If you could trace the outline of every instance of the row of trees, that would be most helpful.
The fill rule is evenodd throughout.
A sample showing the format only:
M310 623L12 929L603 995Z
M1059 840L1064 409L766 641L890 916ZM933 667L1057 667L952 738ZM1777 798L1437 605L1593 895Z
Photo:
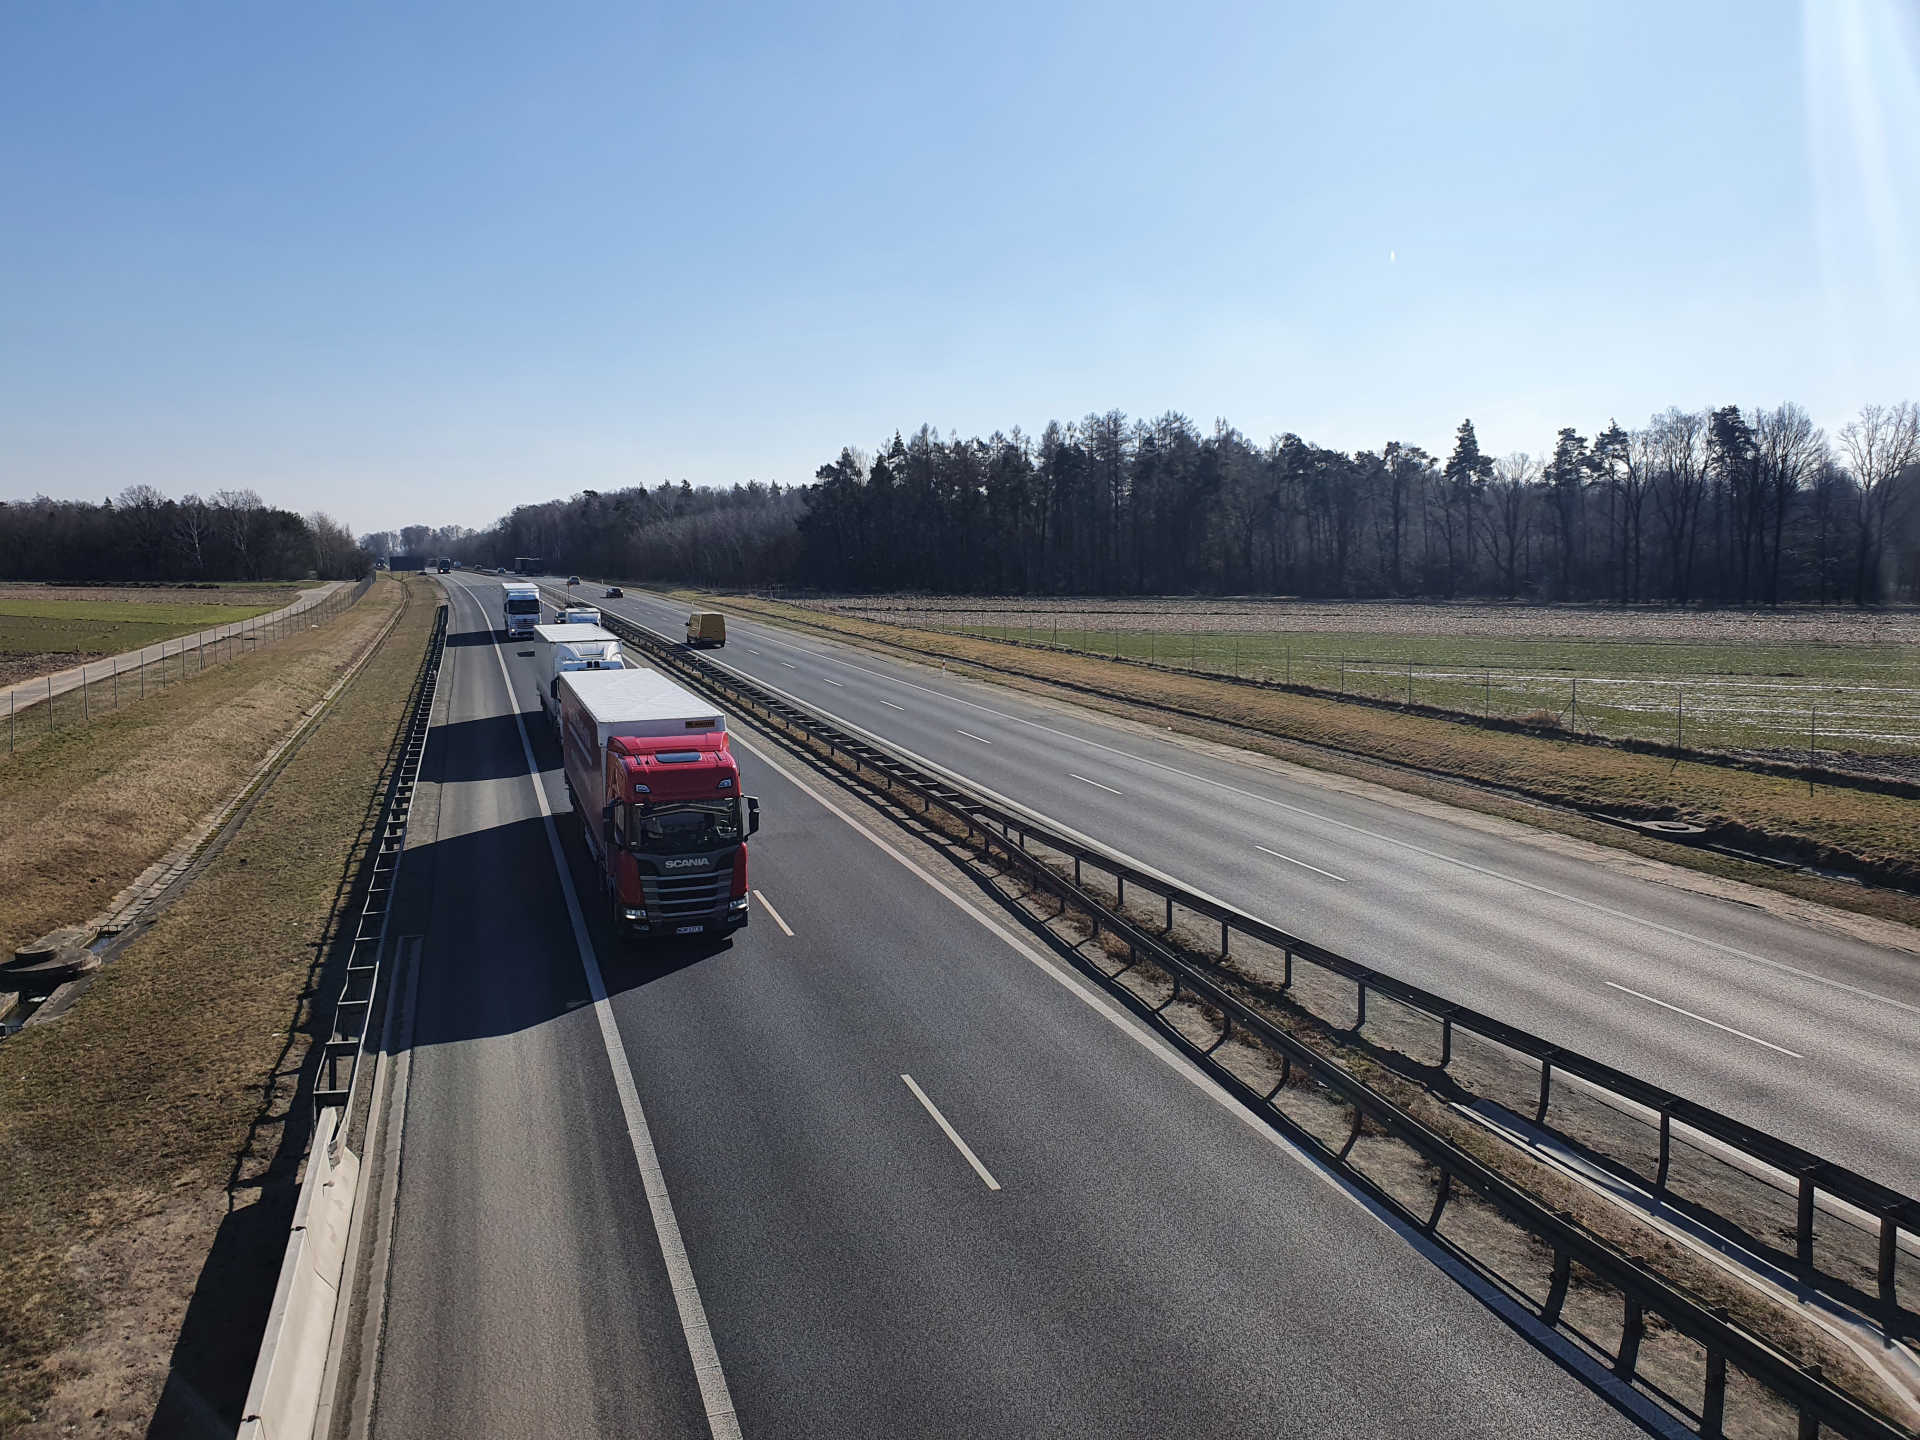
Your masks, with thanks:
M22 502L0 502L0 577L39 580L139 580L169 582L242 581L307 578L342 579L364 577L373 562L346 527L321 511L306 516L269 506L251 489L217 491L205 498L191 494L174 501L152 486L137 485L100 504L39 498Z
M696 488L684 481L609 492L586 490L569 499L522 506L484 532L468 532L444 543L444 552L414 549L411 553L440 553L479 566L511 566L517 556L538 556L564 570L642 579L674 579L727 588L799 581L802 558L801 525L811 489L753 482L727 489Z
M1403 441L1348 455L1286 434L1259 446L1222 421L1207 435L1178 413L1130 423L1119 411L1047 428L1036 441L1016 431L984 439L898 434L874 459L851 449L820 470L799 526L804 542L795 579L832 589L917 588L966 592L1171 593L1194 591L1323 595L1404 595L1777 604L1784 600L1873 602L1917 595L1920 558L1920 405L1868 406L1830 442L1797 405L1768 410L1665 411L1634 431L1612 424L1591 439L1563 428L1547 455L1486 456L1467 420L1444 459Z
M1017 430L969 440L924 428L869 455L850 448L802 488L752 483L722 490L667 483L523 506L483 532L416 527L363 540L377 554L396 547L491 566L532 554L569 571L735 587L784 584L835 590L908 589L981 593L1253 593L1774 604L1920 598L1920 405L1867 406L1831 441L1797 405L1768 409L1669 410L1631 431L1613 423L1591 437L1563 428L1545 455L1482 453L1471 420L1461 423L1445 458L1403 441L1349 455L1287 434L1258 445L1223 421L1207 434L1178 413L1136 422L1116 411L1026 435Z

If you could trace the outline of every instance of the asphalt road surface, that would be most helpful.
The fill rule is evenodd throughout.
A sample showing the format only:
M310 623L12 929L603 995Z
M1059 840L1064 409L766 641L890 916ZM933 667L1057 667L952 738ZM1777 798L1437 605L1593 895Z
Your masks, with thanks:
M744 1436L1343 1435L1624 1436L1639 1431L1322 1173L1251 1125L1079 982L1021 949L739 739L747 790L761 797L765 825L752 846L753 921L726 942L625 950L607 934L526 660L494 640L466 581L456 580L452 632L422 790L432 828L412 838L395 913L422 937L373 1429L382 1436L701 1435L729 1433L728 1406ZM543 793L586 916L580 945L542 811ZM712 1339L697 1375L687 1328L703 1316ZM522 711L539 774L530 776L515 711Z
M1338 952L1716 1107L1911 1194L1920 1188L1920 958L1756 908L1618 872L1536 844L1212 756L1079 711L800 633L730 616L728 646L706 656L899 746L1211 895ZM640 591L610 602L583 586L583 599L677 636L686 609Z

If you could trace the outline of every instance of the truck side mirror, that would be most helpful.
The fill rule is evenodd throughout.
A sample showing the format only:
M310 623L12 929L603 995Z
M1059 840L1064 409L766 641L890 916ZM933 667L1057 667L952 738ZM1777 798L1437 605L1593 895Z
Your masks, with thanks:
M602 807L602 837L604 842L616 848L625 848L621 843L617 821L620 802L614 801Z
M746 831L748 835L756 834L760 826L760 813L759 800L755 797L746 797L747 815L747 822Z

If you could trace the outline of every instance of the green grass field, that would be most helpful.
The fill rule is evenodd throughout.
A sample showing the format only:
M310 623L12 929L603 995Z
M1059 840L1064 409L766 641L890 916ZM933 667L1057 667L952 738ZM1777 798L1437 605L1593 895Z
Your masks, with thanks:
M62 654L103 655L123 653L215 626L238 623L278 607L259 604L243 605L0 598L0 655Z
M1174 668L1268 680L1491 716L1553 718L1561 725L1610 737L1682 742L1694 748L1911 754L1920 751L1920 647L1900 644L1756 644L1406 636L1397 634L1236 632L1169 628L1010 627L961 621L934 628L1153 662Z

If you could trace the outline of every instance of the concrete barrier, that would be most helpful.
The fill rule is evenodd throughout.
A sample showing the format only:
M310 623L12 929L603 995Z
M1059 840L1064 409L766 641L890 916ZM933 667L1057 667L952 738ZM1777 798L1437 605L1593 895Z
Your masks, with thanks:
M321 1113L270 1315L238 1430L239 1440L309 1440L317 1413L357 1188L359 1160L343 1146L333 1155L334 1128L344 1120L343 1112L330 1108Z

